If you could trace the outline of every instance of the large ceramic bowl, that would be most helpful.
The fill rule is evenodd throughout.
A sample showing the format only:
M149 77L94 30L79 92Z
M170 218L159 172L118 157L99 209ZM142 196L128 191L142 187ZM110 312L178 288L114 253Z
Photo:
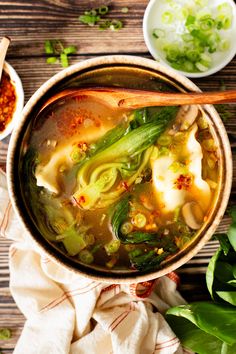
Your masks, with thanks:
M161 269L143 272L131 270L110 271L106 269L94 268L78 263L63 254L45 239L40 232L28 207L27 198L24 192L25 186L21 179L21 155L30 133L30 129L33 119L44 102L57 92L67 87L77 87L94 85L121 86L130 88L158 90L167 88L174 91L200 91L189 79L151 60L132 56L105 56L84 61L74 65L62 71L53 77L40 87L25 106L21 118L12 135L10 143L7 165L8 182L11 200L21 222L39 247L47 256L68 269L79 274L101 281L124 283L131 283L150 280L159 277L176 269L185 263L198 252L211 237L220 221L226 208L231 189L232 173L232 162L230 146L224 126L218 114L212 105L207 105L202 108L208 113L211 131L219 148L219 181L217 189L207 220L190 243L183 249L163 263Z

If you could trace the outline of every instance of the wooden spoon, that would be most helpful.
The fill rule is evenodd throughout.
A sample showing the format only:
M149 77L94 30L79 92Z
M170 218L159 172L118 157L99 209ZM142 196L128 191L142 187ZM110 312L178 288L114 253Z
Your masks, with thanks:
M9 44L10 44L10 39L7 37L3 37L0 43L0 82L1 80L2 72L5 58Z
M168 106L183 105L206 104L219 104L232 102L236 102L236 90L221 91L213 92L199 92L177 93L138 90L121 88L105 87L95 87L93 88L82 88L65 90L49 99L42 108L41 111L51 104L59 100L71 97L71 98L82 97L93 97L103 101L104 103L112 108L133 109L151 106Z

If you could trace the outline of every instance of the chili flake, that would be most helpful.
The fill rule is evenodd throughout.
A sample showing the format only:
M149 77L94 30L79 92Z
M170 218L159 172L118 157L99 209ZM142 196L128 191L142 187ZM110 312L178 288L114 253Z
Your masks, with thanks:
M4 131L7 125L11 120L14 112L15 111L16 101L16 96L15 89L12 83L11 83L9 75L3 72L0 84L0 132Z
M175 182L175 185L177 189L182 190L189 190L189 189L192 184L192 176L188 174L185 175L181 174L177 179Z

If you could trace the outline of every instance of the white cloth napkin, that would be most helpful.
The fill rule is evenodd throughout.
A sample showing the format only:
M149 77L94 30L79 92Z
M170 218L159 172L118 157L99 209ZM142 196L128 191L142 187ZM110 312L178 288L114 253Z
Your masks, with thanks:
M156 353L167 354L188 352L182 348L178 339L169 327L162 314L171 306L186 303L176 290L176 282L177 276L173 273L156 280L139 284L123 285L102 283L78 276L55 263L39 250L15 214L9 199L5 173L0 169L0 230L1 236L14 240L9 252L10 280L10 289L16 303L26 318L24 329L14 351L15 354L104 354L148 354Z

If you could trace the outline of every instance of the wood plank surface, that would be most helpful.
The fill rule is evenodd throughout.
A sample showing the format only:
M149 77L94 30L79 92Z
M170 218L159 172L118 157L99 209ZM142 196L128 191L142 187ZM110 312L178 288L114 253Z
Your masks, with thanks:
M67 45L74 45L78 46L78 51L70 60L71 64L99 55L110 54L126 54L137 55L151 58L143 39L142 30L142 19L148 0L140 0L91 1L85 0L49 0L13 1L0 0L0 37L6 35L11 37L12 41L7 57L7 61L14 66L22 80L26 102L36 90L50 77L61 70L60 64L46 65L44 50L44 40L49 39L61 39ZM7 327L12 329L12 338L8 341L0 341L0 347L3 353L12 353L23 326L25 319L16 306L10 293L9 286L8 252L11 241L0 237L0 327ZM208 296L205 284L205 273L208 262L218 246L217 241L211 241L191 260L177 271L182 279L180 290L187 300L191 301L204 299ZM118 32L106 31L100 31L96 28L85 26L78 21L78 17L86 10L107 3L111 8L111 13L106 17L124 20L124 28ZM193 80L201 89L205 91L222 89L222 85L228 89L236 89L236 58L221 71L209 77ZM233 153L234 169L234 174L230 204L235 204L236 188L236 105L228 105L230 116L225 123L230 139ZM0 167L5 167L7 147L9 139L5 139L0 145ZM226 214L216 232L224 232L228 227L230 220ZM123 14L120 9L126 5L129 9L128 14Z

